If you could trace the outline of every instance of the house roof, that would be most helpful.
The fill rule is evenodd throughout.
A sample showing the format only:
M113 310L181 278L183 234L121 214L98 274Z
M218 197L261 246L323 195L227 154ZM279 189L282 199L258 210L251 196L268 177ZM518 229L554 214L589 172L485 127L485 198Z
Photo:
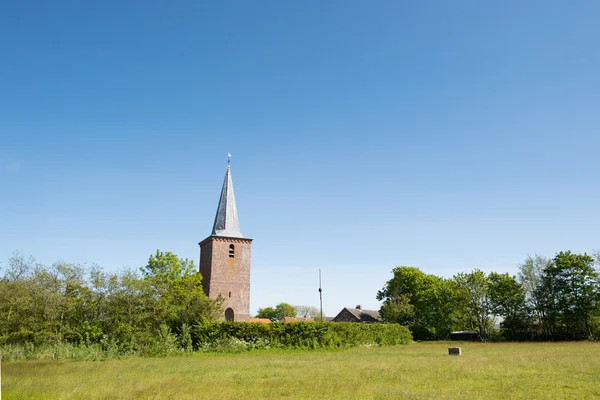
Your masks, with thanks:
M244 238L240 231L240 230L231 175L230 167L228 164L219 201L212 231L212 235L216 236L238 238Z
M378 310L369 310L354 308L349 308L345 307L340 313L346 311L352 314L358 321L363 322L381 322L381 318Z
M266 318L249 318L249 322L254 323L271 323L272 321L270 319Z

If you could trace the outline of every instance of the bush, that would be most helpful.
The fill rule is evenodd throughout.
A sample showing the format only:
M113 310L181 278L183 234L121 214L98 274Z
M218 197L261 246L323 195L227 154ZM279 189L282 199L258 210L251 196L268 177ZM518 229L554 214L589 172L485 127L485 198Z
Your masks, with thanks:
M195 326L193 333L193 341L195 348L206 351L222 351L226 348L231 348L235 351L262 348L306 348L310 349L325 348L343 348L365 346L393 345L406 344L412 341L412 336L408 328L395 324L324 323L303 322L285 323L278 322L267 324L236 322L207 322Z
M322 323L279 323L262 324L238 322L206 322L191 328L184 324L179 335L172 332L166 324L161 325L155 336L139 342L135 335L125 341L121 341L113 336L104 334L97 344L87 339L77 343L61 342L37 344L30 342L0 345L0 355L4 361L36 360L76 360L97 361L125 357L164 356L189 353L193 349L205 352L225 352L230 353L261 349L277 348L288 349L331 349L406 344L413 340L410 331L405 327L395 324Z
M161 324L159 330L158 334L155 340L151 343L150 350L150 355L155 356L166 356L171 355L176 353L180 350L177 345L178 339L176 335L172 333L169 327L165 324Z

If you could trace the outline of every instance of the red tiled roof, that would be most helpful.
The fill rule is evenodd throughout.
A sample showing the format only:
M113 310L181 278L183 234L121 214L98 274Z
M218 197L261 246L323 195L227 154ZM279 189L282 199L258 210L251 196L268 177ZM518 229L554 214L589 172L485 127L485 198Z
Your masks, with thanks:
M254 323L271 323L272 321L270 319L264 318L249 318L249 322Z

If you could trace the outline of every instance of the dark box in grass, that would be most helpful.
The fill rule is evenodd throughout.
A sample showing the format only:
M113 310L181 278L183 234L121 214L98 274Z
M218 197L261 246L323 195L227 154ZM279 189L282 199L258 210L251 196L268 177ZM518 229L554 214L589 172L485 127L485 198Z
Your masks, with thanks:
M459 356L463 353L461 353L461 348L459 347L451 347L449 348L448 349L448 354L450 355Z

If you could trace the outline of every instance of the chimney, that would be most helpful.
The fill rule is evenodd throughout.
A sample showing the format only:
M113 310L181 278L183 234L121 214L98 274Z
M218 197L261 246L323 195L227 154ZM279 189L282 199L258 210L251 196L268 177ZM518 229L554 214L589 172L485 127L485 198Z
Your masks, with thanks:
M356 307L355 308L359 310L362 310L362 306L360 305L356 305Z

